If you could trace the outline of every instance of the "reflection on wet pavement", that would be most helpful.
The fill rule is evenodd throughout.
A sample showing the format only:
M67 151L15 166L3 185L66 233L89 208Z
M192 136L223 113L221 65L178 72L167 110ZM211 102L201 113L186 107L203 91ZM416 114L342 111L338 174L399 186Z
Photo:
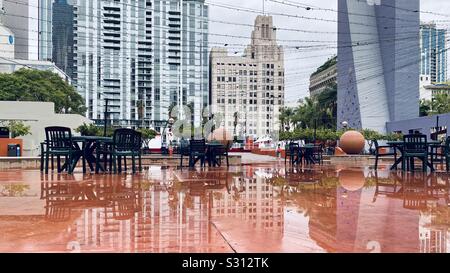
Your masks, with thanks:
M36 171L0 171L0 252L410 252L441 253L450 251L450 175L443 173L431 174L375 171L367 167L340 167L326 166L302 169L258 165L227 168L190 170L153 166L140 175L43 175Z

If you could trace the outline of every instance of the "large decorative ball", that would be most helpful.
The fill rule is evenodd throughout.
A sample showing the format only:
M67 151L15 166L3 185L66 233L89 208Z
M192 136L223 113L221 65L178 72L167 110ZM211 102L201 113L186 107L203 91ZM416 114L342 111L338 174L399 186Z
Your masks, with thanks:
M359 190L363 188L365 184L365 178L364 173L360 171L343 170L339 172L339 182L342 187L348 191L354 192Z
M355 131L347 131L341 136L340 141L339 147L346 153L352 155L360 154L363 150L365 146L365 139L363 135L359 132Z

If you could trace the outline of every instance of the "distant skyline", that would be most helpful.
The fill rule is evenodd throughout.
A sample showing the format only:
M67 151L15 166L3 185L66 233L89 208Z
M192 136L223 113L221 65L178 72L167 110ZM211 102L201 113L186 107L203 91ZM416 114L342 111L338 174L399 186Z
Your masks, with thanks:
M313 32L309 33L294 31L278 30L278 40L298 40L296 41L279 41L279 44L292 47L310 45L328 45L332 48L321 49L297 50L293 48L285 49L286 89L286 106L296 106L298 100L308 96L309 78L312 73L329 58L336 54L337 28L337 23L332 21L337 21L337 11L310 10L282 4L283 0L264 0L266 13L273 13L318 18L318 20L295 18L279 15L274 15L274 25L278 28L298 29ZM263 0L208 0L207 3L211 3L210 8L210 20L233 22L252 25L257 14L224 8L214 5L221 5L234 6L244 9L259 10L262 14L263 6ZM247 26L210 22L210 37L211 47L227 43L231 53L237 52L241 55L245 45L250 43L251 27ZM448 28L450 13L447 17L423 12L428 11L434 13L444 13L450 9L450 0L421 0L421 20L427 22L435 20L440 27ZM289 3L296 3L301 6L337 10L337 1L309 0L290 0ZM217 34L249 37L247 38L218 36ZM303 41L321 41L319 42L298 42ZM330 21L321 21L322 18ZM318 30L322 33L313 33ZM328 35L322 32L330 32ZM438 22L443 20L448 22Z

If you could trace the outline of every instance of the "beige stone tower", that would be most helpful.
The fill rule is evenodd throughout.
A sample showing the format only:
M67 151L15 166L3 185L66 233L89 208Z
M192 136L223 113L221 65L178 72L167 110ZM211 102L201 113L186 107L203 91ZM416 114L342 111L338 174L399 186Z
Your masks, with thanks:
M283 48L276 43L276 29L273 25L273 20L271 16L258 16L255 21L255 25L251 38L251 44L247 46L243 56L229 56L226 48L212 48L210 56L210 64L211 102L215 111L223 116L223 124L230 133L234 133L242 137L251 137L256 138L275 134L280 130L279 117L280 111L284 105L285 82L284 77L284 57ZM237 126L234 125L237 120Z

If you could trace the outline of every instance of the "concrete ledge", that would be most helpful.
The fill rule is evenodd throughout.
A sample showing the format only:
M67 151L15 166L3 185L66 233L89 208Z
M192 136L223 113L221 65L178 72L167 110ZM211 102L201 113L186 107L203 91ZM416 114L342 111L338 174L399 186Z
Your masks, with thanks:
M344 155L342 156L330 156L329 160L330 164L355 164L368 165L375 164L375 157L370 155ZM381 157L379 160L380 163L386 163L388 162L393 164L394 160L394 157Z
M40 157L0 157L0 170L13 169L40 169ZM178 166L180 163L180 156L178 155L169 156L163 155L147 155L142 157L142 165L145 166L155 165L168 166ZM242 159L240 155L229 155L230 165L237 166L241 165ZM185 158L187 163L189 158ZM78 167L81 167L81 163L79 163ZM56 161L55 164L56 167Z

